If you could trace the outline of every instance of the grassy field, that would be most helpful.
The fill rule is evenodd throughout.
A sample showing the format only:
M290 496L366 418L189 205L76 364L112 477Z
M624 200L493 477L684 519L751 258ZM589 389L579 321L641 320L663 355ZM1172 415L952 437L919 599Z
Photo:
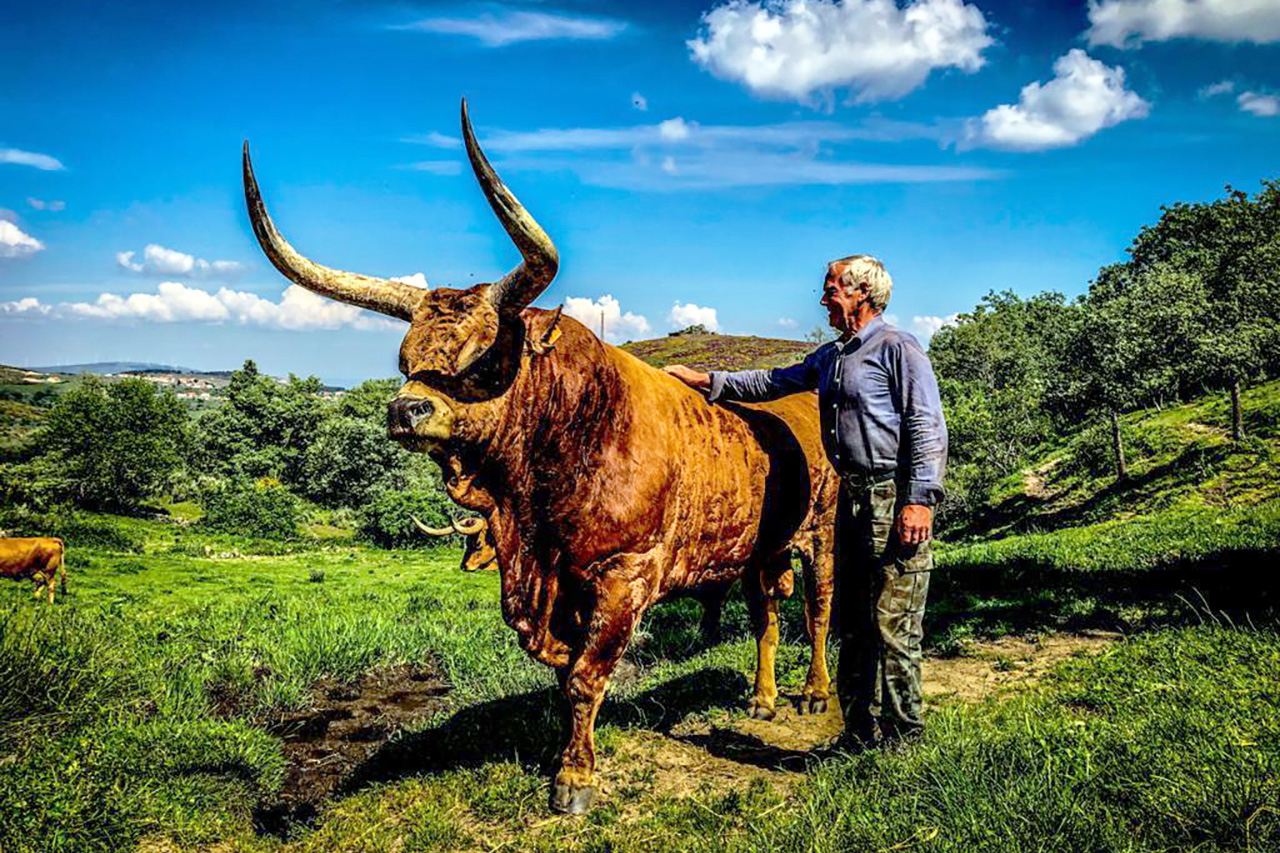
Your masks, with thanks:
M1280 545L1280 505L1275 466L1280 384L1246 393L1246 442L1228 441L1223 401L1210 400L1127 418L1132 478L1117 484L1086 434L1003 482L983 522L940 548L926 629L928 729L923 741L902 749L816 759L810 748L839 729L838 716L800 717L787 706L773 723L741 714L755 657L744 606L735 595L725 613L725 642L705 649L698 638L698 607L687 601L666 602L649 614L615 679L598 726L605 796L599 809L583 820L552 816L547 809L548 781L563 737L551 672L527 660L500 618L497 575L461 573L458 550L384 551L361 545L336 527L288 543L210 534L191 524L199 508L181 503L157 520L86 515L26 521L69 541L70 592L51 607L33 601L26 584L0 583L0 851L405 851L446 850L933 851L1263 851L1280 849L1280 656L1274 564ZM784 697L798 692L807 666L798 596L784 604L779 674Z
M621 347L654 366L681 363L698 370L734 370L779 367L797 363L817 347L815 343L791 340L711 334L683 334L625 344Z

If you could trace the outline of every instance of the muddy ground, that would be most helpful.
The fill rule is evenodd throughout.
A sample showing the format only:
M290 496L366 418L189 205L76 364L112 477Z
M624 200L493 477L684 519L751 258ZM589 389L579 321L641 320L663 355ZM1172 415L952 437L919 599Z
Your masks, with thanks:
M627 792L669 796L743 789L758 779L782 793L803 776L815 750L838 734L842 724L836 702L822 715L801 715L796 696L782 695L774 720L757 720L723 712L695 714L663 733L639 728L626 731L600 765L603 794ZM371 673L353 684L325 683L318 686L309 709L286 718L276 729L282 735L290 772L279 800L259 811L258 821L261 831L286 835L292 825L312 823L323 800L335 792L400 730L421 723L447 707L449 685L433 665L396 667ZM926 701L976 701L992 694L1033 684L1064 658L1097 652L1121 637L1101 631L1076 634L1051 634L972 642L961 657L925 659L924 690Z

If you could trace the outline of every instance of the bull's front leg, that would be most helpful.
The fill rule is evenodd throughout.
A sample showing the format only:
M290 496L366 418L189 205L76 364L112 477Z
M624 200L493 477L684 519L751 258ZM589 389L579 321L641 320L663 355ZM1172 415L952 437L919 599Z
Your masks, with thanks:
M561 673L561 680L568 708L570 739L563 753L552 791L551 807L554 811L571 814L582 814L591 809L599 794L595 765L594 724L605 694L609 678L625 651L635 627L649 601L649 583L638 571L627 571L624 566L611 567L600 573L594 604L582 647Z
M776 664L776 652L779 641L778 608L777 599L765 593L762 587L762 579L755 569L749 569L743 580L743 586L757 643L757 664L753 694L747 705L748 716L760 719L772 719L776 714L777 691L775 670Z

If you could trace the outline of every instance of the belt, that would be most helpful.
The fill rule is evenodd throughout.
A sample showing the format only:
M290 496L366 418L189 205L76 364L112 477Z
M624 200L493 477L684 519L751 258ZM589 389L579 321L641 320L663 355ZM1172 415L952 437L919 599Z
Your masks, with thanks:
M843 485L854 490L864 490L885 482L891 481L896 478L896 470L892 469L887 471L879 472L845 471L838 473Z

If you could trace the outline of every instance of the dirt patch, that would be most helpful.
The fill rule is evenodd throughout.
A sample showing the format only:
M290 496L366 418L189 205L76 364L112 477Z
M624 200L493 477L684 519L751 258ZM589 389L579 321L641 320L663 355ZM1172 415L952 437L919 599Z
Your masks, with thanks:
M1087 631L1077 634L1055 634L1021 637L1012 636L969 644L964 656L949 658L926 658L923 668L923 692L926 700L948 697L971 701L978 700L1006 688L1022 687L1037 681L1058 663L1069 657L1097 653L1107 646L1122 639L1122 635L1103 631Z
M1059 459L1055 458L1037 468L1024 470L1023 477L1024 494L1030 499L1042 501L1051 499L1054 495L1047 487L1045 477L1059 464Z
M428 719L445 707L450 686L434 662L426 664L403 665L368 672L355 682L322 681L314 688L310 708L287 716L271 730L283 738L283 751L288 762L287 777L277 802L259 810L256 820L261 831L283 835L293 823L310 823L317 813L317 804L332 793L391 737L408 725Z
M650 795L681 797L711 791L714 795L742 789L759 779L783 793L801 779L816 757L814 752L841 732L842 720L837 699L833 698L825 714L799 714L799 696L781 696L776 717L770 721L721 714L695 715L673 727L668 734L642 730L628 731L600 767L604 790L636 803L624 794L632 788ZM923 666L925 703L945 698L975 701L1003 690L1021 689L1035 683L1057 664L1070 657L1096 653L1123 638L1116 633L1093 631L1076 634L1050 634L1037 637L1011 637L972 643L961 658L926 658Z

